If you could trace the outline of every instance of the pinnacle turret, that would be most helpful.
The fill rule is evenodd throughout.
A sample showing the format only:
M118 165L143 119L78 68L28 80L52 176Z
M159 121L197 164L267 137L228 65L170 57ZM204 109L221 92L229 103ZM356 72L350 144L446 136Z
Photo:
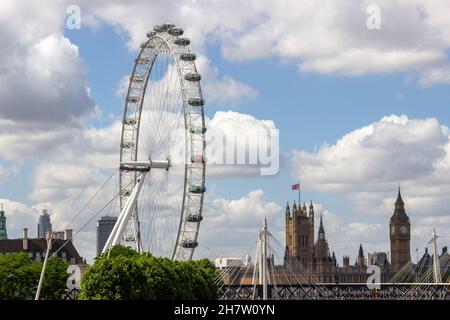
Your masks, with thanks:
M7 238L6 218L5 213L3 208L3 204L1 204L0 211L0 240L6 240Z

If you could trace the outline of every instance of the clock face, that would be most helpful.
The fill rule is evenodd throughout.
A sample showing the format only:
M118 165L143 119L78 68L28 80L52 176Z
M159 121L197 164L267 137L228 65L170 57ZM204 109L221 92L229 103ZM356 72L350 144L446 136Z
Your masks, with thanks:
M391 234L395 234L395 228L393 225L391 228Z
M407 227L405 226L401 226L400 229L401 234L406 234L407 232Z

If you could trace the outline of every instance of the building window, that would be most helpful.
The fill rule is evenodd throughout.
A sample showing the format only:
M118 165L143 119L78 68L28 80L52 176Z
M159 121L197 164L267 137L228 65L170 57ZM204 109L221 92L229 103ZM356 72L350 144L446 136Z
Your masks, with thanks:
M62 258L66 258L66 252L62 252Z

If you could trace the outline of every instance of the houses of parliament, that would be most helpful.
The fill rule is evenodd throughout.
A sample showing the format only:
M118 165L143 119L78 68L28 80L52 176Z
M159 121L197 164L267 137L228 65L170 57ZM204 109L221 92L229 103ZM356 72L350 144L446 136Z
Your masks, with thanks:
M381 272L382 282L388 281L390 275L400 270L404 265L410 261L410 222L405 210L405 205L399 188L392 215L389 222L390 248L390 262L387 252L376 252L368 255L368 261L366 261L362 245L360 245L355 263L351 265L349 256L344 256L340 266L333 251L331 254L326 236L325 227L321 216L316 240L314 236L314 227L315 215L312 201L307 208L306 203L298 206L294 203L291 208L288 203L285 210L285 236L286 242L285 261L298 260L308 272L314 275L320 283L365 283L370 275L367 269L367 265L379 265Z
M324 221L320 215L317 237L315 239L315 214L312 201L308 206L304 203L298 206L295 202L291 207L288 203L285 209L285 237L286 245L282 264L277 264L274 260L269 262L269 270L272 275L274 283L283 284L291 284L295 282L304 283L366 283L369 276L374 272L367 267L371 265L377 265L380 269L381 282L387 282L395 272L399 271L402 267L410 261L410 221L405 209L405 205L399 188L394 207L394 211L390 218L389 225L390 245L390 256L385 252L379 252L369 253L366 261L363 246L359 246L358 254L355 263L350 263L350 256L344 256L340 265L333 251L330 254L330 247L327 240ZM238 267L228 268L225 282L229 284L252 284L252 277L255 273L255 265L248 263Z

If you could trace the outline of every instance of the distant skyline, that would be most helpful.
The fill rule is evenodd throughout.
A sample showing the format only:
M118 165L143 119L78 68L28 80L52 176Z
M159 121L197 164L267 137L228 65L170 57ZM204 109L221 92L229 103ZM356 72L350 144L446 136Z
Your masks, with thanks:
M205 112L210 126L244 134L244 123L259 128L270 126L280 130L280 169L277 175L267 176L237 170L226 176L207 171L207 193L196 258L244 254L255 240L264 216L268 218L269 227L279 241L284 242L284 207L298 198L290 186L301 179L302 200L314 202L317 219L322 211L327 238L338 258L348 253L354 261L361 242L365 252L389 251L389 223L400 183L406 210L411 220L411 254L415 260L415 248L423 249L435 227L440 234L450 234L449 194L450 190L450 54L450 3L443 1L323 1L251 2L217 1L128 1L126 5L119 1L50 1L34 6L28 1L4 0L0 6L0 40L5 44L0 51L0 202L4 202L9 238L20 237L24 226L34 231L42 208L49 208L54 229L63 230L86 201L117 167L119 156L120 123L124 105L124 86L145 35L157 23L172 22L183 28L195 53L207 104ZM73 240L80 254L91 262L96 250L95 220ZM69 30L66 25L68 5L79 5L81 10L81 28ZM372 4L380 7L381 29L367 29L367 7ZM91 217L86 211L70 227L76 230ZM441 238L438 246L448 245L447 239Z

